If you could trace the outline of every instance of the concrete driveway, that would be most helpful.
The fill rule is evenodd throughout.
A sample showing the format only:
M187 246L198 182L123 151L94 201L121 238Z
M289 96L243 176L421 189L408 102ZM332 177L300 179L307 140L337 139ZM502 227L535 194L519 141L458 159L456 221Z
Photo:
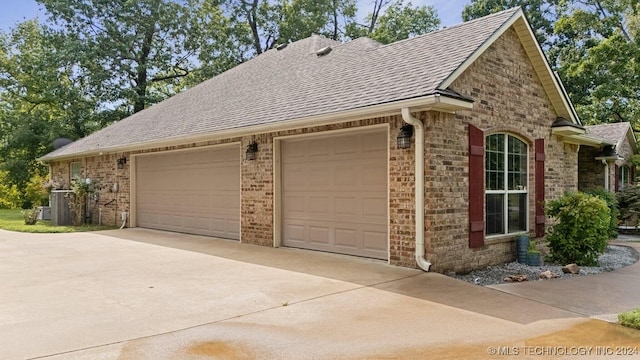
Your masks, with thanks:
M438 274L389 266L379 261L293 249L274 249L209 238L138 229L94 233L36 235L0 231L0 358L5 359L318 359L410 358L455 359L485 359L499 351L518 351L521 356L532 346L583 346L636 345L640 343L640 332L588 318L585 314L501 291L475 286ZM602 335L596 339L584 335L595 332ZM594 349L585 358L598 358Z

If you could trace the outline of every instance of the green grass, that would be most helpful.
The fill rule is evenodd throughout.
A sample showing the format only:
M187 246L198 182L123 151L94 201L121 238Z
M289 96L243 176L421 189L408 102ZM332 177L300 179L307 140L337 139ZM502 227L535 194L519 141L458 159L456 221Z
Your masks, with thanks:
M50 220L40 220L34 225L25 225L24 218L21 210L14 210L0 209L0 229L22 232L35 233L60 233L81 232L113 229L116 227L110 226L87 225L79 226L52 226Z
M623 325L632 328L640 330L640 308L636 309L628 312L622 313L618 315L618 321Z

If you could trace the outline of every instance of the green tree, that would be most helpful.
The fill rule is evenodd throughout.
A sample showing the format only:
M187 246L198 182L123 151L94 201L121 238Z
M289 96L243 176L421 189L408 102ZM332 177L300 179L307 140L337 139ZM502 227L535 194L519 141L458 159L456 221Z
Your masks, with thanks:
M368 14L365 20L367 24L357 24L353 23L349 25L348 33L350 37L354 38L366 36L382 43L386 44L424 34L439 29L441 22L434 7L425 5L421 6L413 6L412 2L405 3L401 0L397 0L391 3L386 1L377 0L374 4L374 10ZM389 6L381 14L382 7L387 5Z
M551 56L564 82L579 115L587 123L630 121L636 126L639 120L640 74L640 42L632 36L637 32L637 23L628 20L638 11L638 0L589 0L579 2L575 1L564 1L560 3L559 10L561 16L556 23L555 32L557 39Z
M16 185L12 185L8 183L7 178L8 175L6 171L0 170L0 209L16 209L20 207L21 201L21 197Z
M344 38L346 25L354 21L356 10L355 0L326 0L322 1L310 0L291 0L282 2L281 8L282 14L282 21L280 25L280 31L278 43L283 43L297 40L308 37L315 33L334 40L340 40Z
M2 168L8 171L7 181L22 190L34 173L42 170L35 159L51 150L51 143L57 137L69 137L74 139L88 134L101 126L103 119L97 115L97 104L87 88L83 86L82 80L75 75L75 64L69 61L64 39L41 25L35 19L20 24L8 34L0 34L0 161Z
M95 0L36 0L44 5L54 23L68 39L68 49L78 62L77 71L81 72L99 98L100 102L111 107L135 113L154 103L164 99L173 86L181 87L180 79L188 75L196 66L193 59L197 57L204 32L197 28L201 23L196 17L202 14L203 0L149 0L127 1ZM157 93L156 88L164 89Z
M543 47L547 48L553 43L553 27L557 17L555 6L559 0L471 0L471 3L465 6L462 13L462 20L467 21L519 6L523 8L535 32L537 40Z
M190 87L219 74L245 61L253 56L246 50L251 48L251 36L248 26L244 23L236 21L233 16L228 16L216 2L210 1L204 1L201 7L194 9L195 13L190 28L192 38L199 41L199 50L196 56L198 66L190 72L188 76L178 80L179 84L164 85L157 83L153 83L154 91L167 97L184 88Z
M278 45L299 40L315 34L319 34L335 40L340 40L344 38L346 28L354 19L356 11L355 0L227 0L223 2L225 13L229 13L233 31L237 34L245 35L245 39L239 39L238 45L243 47L246 59L260 54Z
M378 18L377 23L370 35L372 39L376 40L382 43L386 44L424 34L439 29L441 22L434 7L425 5L414 7L410 1L405 5L399 0L390 4L385 13Z

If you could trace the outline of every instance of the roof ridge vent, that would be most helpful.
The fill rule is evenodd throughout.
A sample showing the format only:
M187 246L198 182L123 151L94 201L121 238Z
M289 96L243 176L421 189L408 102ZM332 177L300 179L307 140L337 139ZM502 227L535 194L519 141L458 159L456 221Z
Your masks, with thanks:
M325 55L329 54L332 50L331 46L326 46L316 51L316 55L319 57L325 56Z

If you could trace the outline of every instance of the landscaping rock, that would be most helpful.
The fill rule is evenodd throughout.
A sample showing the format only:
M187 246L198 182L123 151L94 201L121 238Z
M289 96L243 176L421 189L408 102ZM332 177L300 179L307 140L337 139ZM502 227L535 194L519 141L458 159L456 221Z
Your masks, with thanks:
M560 276L549 270L545 271L540 274L540 279L546 280L550 279L557 278Z
M528 281L528 277L529 276L520 274L518 275L511 275L504 278L504 281L507 282L521 282Z
M563 267L562 268L563 273L570 274L579 274L580 272L580 268L577 264L573 263L571 264L569 264Z
M528 276L528 280L542 281L538 276L543 272L549 270L555 274L560 278L569 278L577 276L584 276L603 273L604 272L615 271L626 266L633 264L638 261L639 255L633 248L625 246L615 245L609 245L605 254L601 255L598 260L600 266L592 267L581 266L579 274L563 273L561 265L546 263L542 266L528 266L525 264L514 262L498 265L490 266L464 274L460 274L450 273L449 276L475 284L482 286L501 284L509 281L504 280L515 274L524 274Z

